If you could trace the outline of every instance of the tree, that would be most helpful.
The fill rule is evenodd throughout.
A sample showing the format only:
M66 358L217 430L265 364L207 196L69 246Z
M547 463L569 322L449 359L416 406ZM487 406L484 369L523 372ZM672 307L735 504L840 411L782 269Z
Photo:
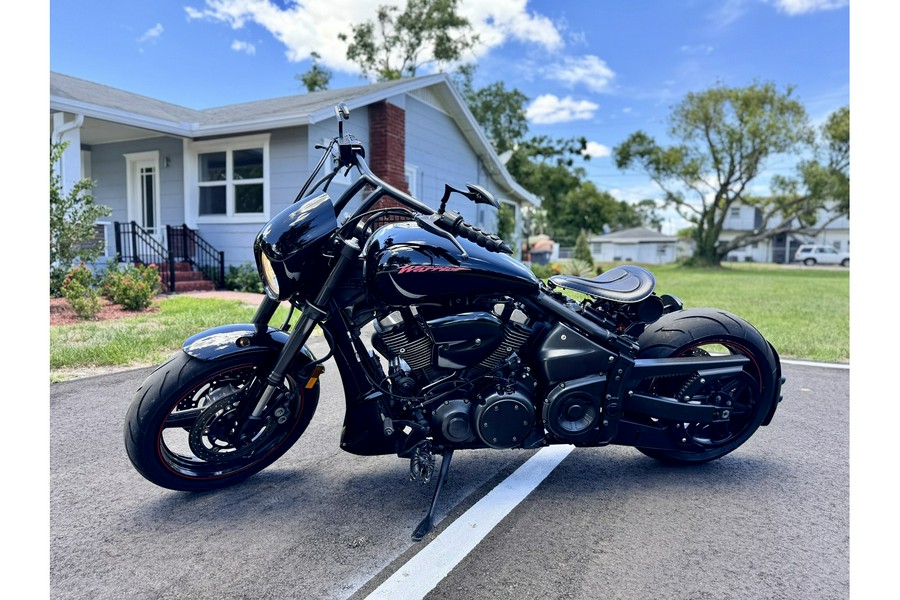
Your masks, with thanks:
M664 220L663 216L658 213L659 207L656 200L652 199L643 199L634 205L634 209L637 213L643 226L656 231L661 231Z
M669 132L680 144L664 147L642 131L634 133L614 149L615 162L620 169L638 168L646 172L663 190L666 203L675 207L679 214L693 224L696 249L693 262L700 265L719 265L729 251L773 236L786 230L773 228L776 214L782 222L788 222L798 215L797 194L790 194L792 188L785 179L783 193L768 197L753 197L748 194L750 184L764 171L766 160L778 154L801 151L809 147L814 138L804 107L792 97L792 87L780 93L772 83L755 83L745 88L718 86L702 92L688 94L674 109L669 119ZM763 226L726 243L720 239L726 217L731 207L738 203L758 208L764 216ZM798 212L808 214L810 201Z
M528 126L525 105L528 100L527 96L516 88L508 90L502 81L498 81L476 90L472 84L474 68L471 64L460 68L457 83L470 111L481 126L498 155L514 150L519 142L523 140L528 131Z
M641 218L633 206L626 202L617 200L609 193L598 188L591 181L581 181L578 186L567 192L562 198L551 198L544 203L554 240L567 247L577 242L577 237L581 231L598 234L604 230L604 225L614 229L636 227L641 224Z
M497 217L497 228L496 235L505 241L513 243L514 239L516 220L516 211L514 207L504 202L500 204L500 208Z
M792 214L806 227L821 229L834 220L850 213L850 114L849 107L842 107L829 116L819 132L819 142L815 156L800 163L796 177L775 177L773 183L776 205L783 213ZM828 207L833 216L828 222L818 222L820 208Z
M422 66L436 62L441 70L446 64L459 61L465 51L474 47L478 42L478 36L473 33L469 20L456 14L457 0L408 0L403 12L395 6L380 6L377 10L375 22L369 21L352 26L352 41L348 44L346 57L360 66L364 76L382 81L413 77ZM338 37L343 41L348 41L348 35L341 33Z
M591 253L587 232L582 229L578 235L576 241L572 256L573 259L588 262L593 264L593 257Z
M332 76L332 71L320 65L318 61L322 57L316 52L311 52L312 64L310 69L301 75L295 76L305 87L309 93L320 91L327 90Z
M82 179L76 182L68 193L64 192L60 176L56 171L56 166L68 143L51 143L50 152L50 281L51 294L58 295L61 290L63 280L67 271L79 260L90 263L95 260L103 253L103 247L94 243L96 220L111 214L111 208L95 203L90 193L95 183L88 179Z

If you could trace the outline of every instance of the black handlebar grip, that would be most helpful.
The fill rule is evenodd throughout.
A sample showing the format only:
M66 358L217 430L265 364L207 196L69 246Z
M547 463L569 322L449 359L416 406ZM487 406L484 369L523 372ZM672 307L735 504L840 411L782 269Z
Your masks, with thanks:
M455 236L462 237L482 247L494 252L500 252L511 254L513 250L500 238L493 234L489 234L470 224L464 221L462 217L456 213L450 212L444 212L437 221L443 229Z

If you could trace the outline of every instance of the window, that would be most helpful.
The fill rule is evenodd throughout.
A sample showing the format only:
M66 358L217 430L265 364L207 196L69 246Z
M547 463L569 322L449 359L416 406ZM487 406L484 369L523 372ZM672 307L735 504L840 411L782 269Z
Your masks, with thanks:
M196 143L192 146L196 153L197 180L196 215L202 221L236 220L248 222L266 220L268 212L268 136L256 136L249 138Z
M739 207L732 207L730 210L730 217L733 218L739 218L741 214L741 208Z

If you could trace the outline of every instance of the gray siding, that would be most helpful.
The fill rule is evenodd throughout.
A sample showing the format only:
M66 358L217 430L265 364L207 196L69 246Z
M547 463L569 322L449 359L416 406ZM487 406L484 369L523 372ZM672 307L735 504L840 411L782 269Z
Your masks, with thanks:
M308 162L308 143L307 127L297 127L272 131L269 145L269 164L270 219L293 202L308 173L303 168ZM199 234L218 250L223 251L226 265L237 265L254 261L252 247L255 237L266 223L262 221L258 223L202 223L198 225Z
M183 148L181 138L161 137L130 142L95 145L91 147L91 175L96 184L93 193L96 202L111 207L113 212L107 221L128 221L127 208L127 179L125 154L153 151L159 151L160 221L161 225L181 225L184 221L183 192ZM169 157L169 167L165 166L165 157Z
M482 170L479 159L451 117L438 109L416 98L408 97L406 101L406 163L417 168L417 185L420 201L437 209L446 184L459 189L465 189L465 183L485 183L481 175ZM470 223L485 225L484 218L479 219L479 212L475 204L455 194L447 207L458 212Z

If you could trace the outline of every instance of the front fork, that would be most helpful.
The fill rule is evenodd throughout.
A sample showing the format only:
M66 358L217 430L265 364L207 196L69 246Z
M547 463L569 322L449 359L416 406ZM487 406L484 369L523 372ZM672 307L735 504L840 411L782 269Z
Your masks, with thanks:
M307 342L315 326L324 321L328 315L326 308L343 276L344 271L360 255L360 248L356 239L345 240L339 237L337 242L341 247L337 260L325 283L313 302L308 302L288 340L280 353L277 361L267 378L265 387L249 418L245 421L244 428L251 427L251 423L262 420L261 416L272 397L281 386L286 373L297 354ZM267 325L280 303L266 296L254 316L254 324Z

